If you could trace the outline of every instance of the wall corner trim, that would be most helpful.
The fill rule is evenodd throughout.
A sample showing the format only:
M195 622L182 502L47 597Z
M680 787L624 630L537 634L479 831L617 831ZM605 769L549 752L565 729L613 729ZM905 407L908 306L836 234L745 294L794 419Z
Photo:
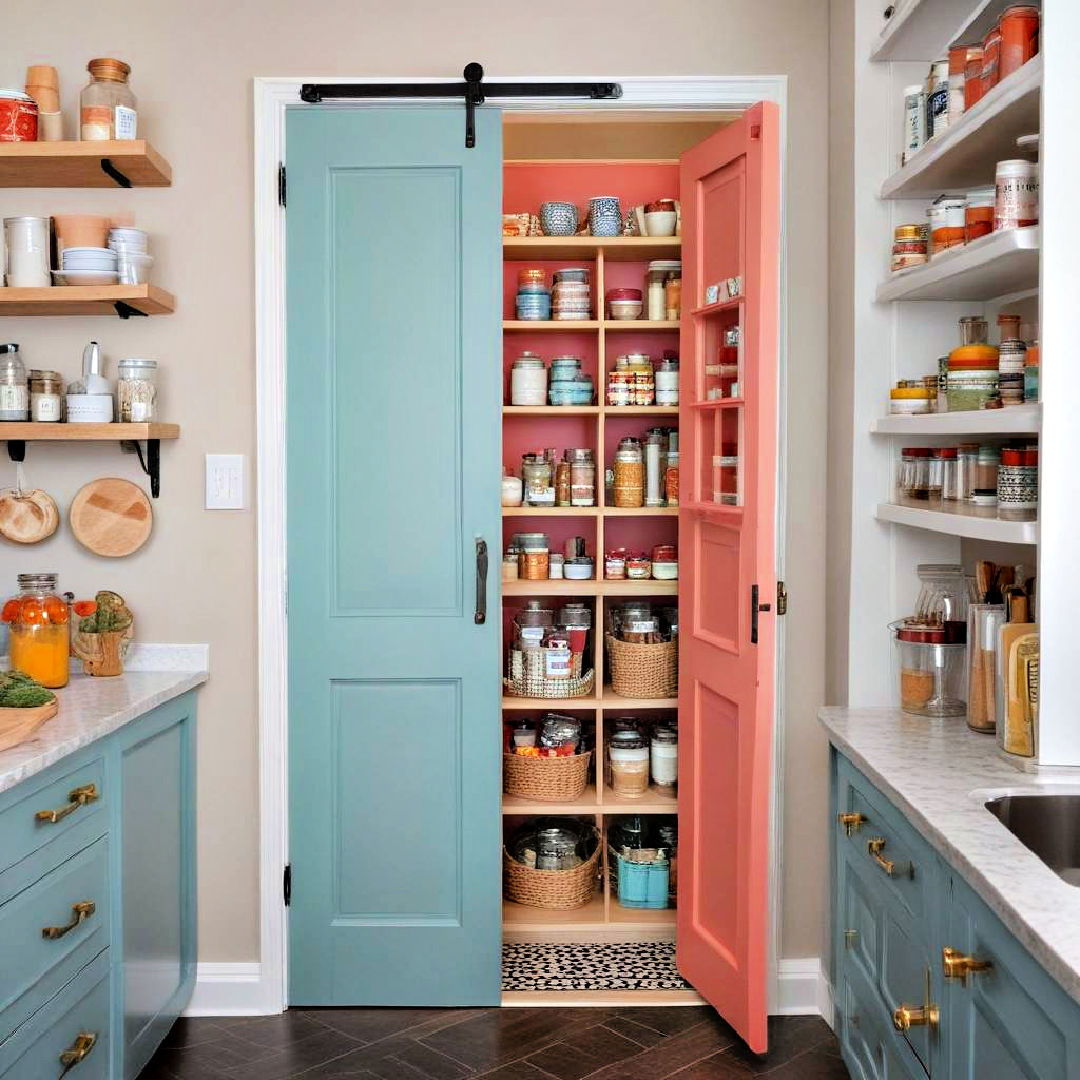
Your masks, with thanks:
M826 969L819 957L794 959L782 959L778 962L775 985L769 1008L770 1015L820 1015L830 1026L834 1028L834 1008L832 988L829 982Z
M264 984L261 965L256 962L203 962L197 964L195 988L191 999L183 1014L187 1017L242 1016L272 1015L281 1011L277 1004L278 997L275 989Z

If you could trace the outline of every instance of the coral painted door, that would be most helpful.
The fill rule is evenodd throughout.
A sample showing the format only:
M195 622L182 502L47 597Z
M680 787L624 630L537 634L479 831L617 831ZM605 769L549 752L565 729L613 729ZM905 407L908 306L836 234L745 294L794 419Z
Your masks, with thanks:
M689 479L680 510L680 867L677 947L679 970L758 1053L766 1051L769 936L769 873L776 590L775 520L776 508L779 221L779 112L773 103L758 103L736 122L684 154L681 161L684 320L680 338L683 375L680 414L683 472Z

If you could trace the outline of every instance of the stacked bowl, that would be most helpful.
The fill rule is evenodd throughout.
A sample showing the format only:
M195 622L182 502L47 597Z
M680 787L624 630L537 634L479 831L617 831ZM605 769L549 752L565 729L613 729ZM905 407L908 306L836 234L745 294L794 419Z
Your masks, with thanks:
M109 230L108 241L109 248L117 255L117 267L120 283L131 285L148 283L153 259L148 251L148 237L145 231L129 227L115 227Z
M589 281L589 272L587 268L565 268L555 272L553 276L552 302L553 308L551 317L555 320L588 320L591 313L591 293Z
M55 275L58 282L63 285L93 285L116 284L118 279L116 253L106 248L88 247L66 247L61 253L61 268Z
M541 268L524 267L518 271L518 289L516 297L516 307L517 319L523 321L547 321L551 319L552 302L551 293L546 284L546 272Z

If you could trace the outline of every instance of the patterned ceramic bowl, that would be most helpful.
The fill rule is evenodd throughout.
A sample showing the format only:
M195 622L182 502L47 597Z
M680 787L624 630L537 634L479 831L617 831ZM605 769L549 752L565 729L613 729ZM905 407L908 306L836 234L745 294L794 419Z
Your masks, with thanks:
M543 234L549 236L571 236L576 233L579 222L579 214L577 206L573 203L552 201L542 203L540 209L540 221Z
M622 228L622 221L619 198L610 196L592 197L589 202L589 223L592 236L617 236L621 234Z

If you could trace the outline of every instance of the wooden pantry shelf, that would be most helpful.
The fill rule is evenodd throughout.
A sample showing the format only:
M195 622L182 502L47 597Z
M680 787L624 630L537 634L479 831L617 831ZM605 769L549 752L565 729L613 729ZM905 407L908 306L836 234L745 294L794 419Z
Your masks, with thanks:
M577 709L595 709L599 700L594 691L592 694L573 698L531 698L503 695L501 705L502 710L527 711L543 711Z
M677 320L617 320L606 319L602 324L606 332L679 332L681 323Z
M927 264L895 272L877 288L876 298L878 302L903 301L983 301L1037 287L1039 282L1040 226L997 231L964 246L952 249L934 257Z
M674 940L676 913L674 909L649 910L622 908L613 897L608 910L603 895L599 890L587 906L567 911L535 908L503 900L504 939L510 941L571 941L594 942L610 940Z
M644 814L676 814L678 809L678 796L675 789L664 788L651 784L647 793L640 797L628 797L617 795L610 787L604 786L601 792L602 810L605 814L634 812Z
M160 423L69 423L47 422L7 422L0 425L0 441L120 441L171 440L179 438L180 428L178 424Z
M596 786L590 783L580 797L574 800L555 803L542 801L504 793L502 797L502 815L543 815L554 814L583 815L594 814L599 811Z
M597 320L503 320L503 331L557 332L566 333L600 329L601 323Z
M171 314L175 309L175 298L165 290L150 284L137 285L105 285L59 286L39 288L0 287L0 316L97 316L108 315L126 318L129 314L146 315Z
M992 435L1037 434L1041 426L1041 407L1038 403L988 410L974 410L906 416L890 416L876 419L871 426L871 432L877 434L900 435L927 435L940 436L978 434Z
M678 516L679 506L666 506L664 507L638 507L632 508L610 507L603 507L602 512L604 517L627 517L650 516Z
M643 709L678 709L678 697L666 698L636 698L624 697L614 693L610 685L606 685L603 689L601 700L601 704L604 709L624 709L628 710Z
M613 418L629 416L668 416L677 417L679 413L679 406L675 405L669 406L654 405L650 406L619 406L605 405L603 409L605 416Z
M503 517L564 517L568 516L577 517L598 517L601 510L597 507L554 507L532 506L523 505L514 507L502 507Z
M570 405L566 406L512 406L503 405L503 416L539 416L550 417L580 415L597 415L600 411L600 406L595 405L581 406Z
M593 596L644 596L678 595L678 581L637 580L549 580L529 581L522 580L502 582L501 587L503 596L557 596L570 595Z
M541 237L503 237L504 259L513 260L572 258L595 259L599 251L606 261L641 261L660 258L679 258L681 254L681 237L613 237L571 236Z
M166 187L172 183L172 166L145 140L115 140L0 143L0 188L24 187L55 188L59 187L108 188L137 186Z
M982 99L950 124L943 134L931 140L882 185L881 197L885 199L934 198L943 191L993 186L996 162L1019 155L1016 140L1019 136L1039 131L1040 125L1040 103L1043 74L1043 56L1038 55L995 87Z
M988 517L980 517L971 512L941 511L884 503L877 506L876 519L964 538L1033 545L1038 543L1038 522L1017 522Z

